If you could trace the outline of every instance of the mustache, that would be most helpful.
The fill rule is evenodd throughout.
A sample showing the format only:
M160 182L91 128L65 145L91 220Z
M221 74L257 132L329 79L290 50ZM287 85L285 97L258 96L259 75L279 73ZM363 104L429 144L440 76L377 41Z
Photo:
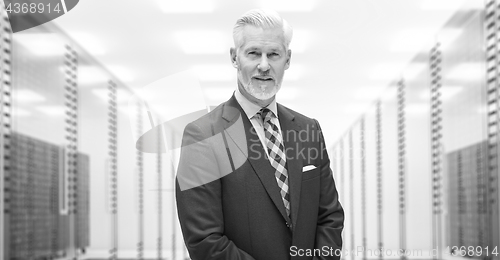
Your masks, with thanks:
M270 78L274 80L275 79L274 76L271 76L270 73L258 73L260 74L255 74L250 77L253 78L260 78L264 77L266 78Z

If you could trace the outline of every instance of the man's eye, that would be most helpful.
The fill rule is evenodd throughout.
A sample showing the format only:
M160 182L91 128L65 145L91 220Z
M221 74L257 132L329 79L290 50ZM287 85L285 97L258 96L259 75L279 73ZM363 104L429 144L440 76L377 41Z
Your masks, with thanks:
M277 53L271 53L270 52L269 57L277 57L280 55Z
M258 54L256 53L258 52L252 51L247 54L249 55L253 55L254 56Z

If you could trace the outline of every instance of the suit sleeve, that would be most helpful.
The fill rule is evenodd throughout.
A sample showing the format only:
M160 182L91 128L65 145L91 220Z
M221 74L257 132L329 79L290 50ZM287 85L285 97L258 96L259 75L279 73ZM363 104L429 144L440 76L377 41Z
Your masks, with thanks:
M342 238L341 234L343 229L344 221L344 211L339 201L338 194L330 165L330 160L329 160L323 135L319 123L315 120L316 125L319 131L321 156L321 170L320 177L321 186L317 226L316 230L315 247L321 249L325 246L328 247L329 251L334 253L333 255L323 256L315 256L314 260L340 259L340 252L342 248ZM339 256L335 255L335 251L336 249Z
M224 235L224 221L222 205L222 201L221 182L220 178L198 186L197 183L204 183L203 176L212 176L217 175L219 170L215 156L209 141L206 140L211 136L205 133L197 126L193 124L189 124L184 131L181 153L176 181L176 198L178 215L185 243L192 260L255 260L252 256L240 249L230 240ZM187 189L181 187L180 183L188 183L191 188Z

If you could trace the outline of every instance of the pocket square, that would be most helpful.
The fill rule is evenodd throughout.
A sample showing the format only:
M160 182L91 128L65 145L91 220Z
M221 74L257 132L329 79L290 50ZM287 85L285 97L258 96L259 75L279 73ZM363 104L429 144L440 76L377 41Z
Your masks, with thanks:
M304 172L312 170L318 167L314 166L315 165L306 165L308 166L304 166L302 170Z

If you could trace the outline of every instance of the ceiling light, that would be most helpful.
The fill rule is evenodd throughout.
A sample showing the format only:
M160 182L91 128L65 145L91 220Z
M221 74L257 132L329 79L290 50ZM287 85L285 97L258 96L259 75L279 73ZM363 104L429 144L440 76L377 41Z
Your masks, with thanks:
M102 55L106 53L99 38L92 34L88 33L78 32L80 33L73 33L71 34L71 38L72 38L87 51L91 54L94 55Z
M65 107L63 106L39 106L35 108L35 109L47 115L52 116L61 116L65 114Z
M367 111L370 106L370 104L368 103L359 103L355 104L348 104L344 106L343 107L344 114L357 115L355 116L361 115Z
M486 114L488 111L487 107L485 105L481 105L476 108L477 113L482 114Z
M463 0L461 1L465 1L465 6L464 4L465 9L470 10L484 10L485 6L485 2L483 1L467 1Z
M136 114L136 111L132 110L129 109L129 105L125 103L122 103L117 105L117 111L126 115L127 115L128 118L135 118ZM147 125L150 126L150 124Z
M420 62L418 63L412 63L407 66L403 71L403 76L405 80L410 80L415 78L426 69L427 69L428 65L427 63Z
M18 107L14 107L12 110L12 116L13 118L22 117L26 117L31 115L32 113L28 111Z
M167 0L158 0L157 2L164 13L210 13L214 11L215 5L213 1L209 0L185 0L181 1Z
M425 29L419 28L421 29L406 29L398 34L390 48L391 52L409 52L413 53L418 52L424 49L425 44L431 41L436 30Z
M452 98L457 94L462 91L463 87L457 86L443 86L445 87L441 87L440 92L442 101L446 101ZM425 90L420 93L419 97L424 100L429 100L430 98L430 89L426 90Z
M180 48L187 54L222 54L228 51L231 46L231 37L219 31L209 31L202 30L198 31L183 31L174 33L174 37Z
M317 4L316 0L303 1L299 0L282 0L266 1L262 0L261 3L261 7L268 8L274 10L278 12L309 12L313 11Z
M464 31L463 29L451 28L445 28L447 29L442 29L437 35L437 41L441 44L439 49L443 50L449 48L457 39L463 32Z
M404 66L400 63L381 63L374 67L369 75L370 79L375 80L391 80L395 79L400 76L399 75L403 67Z
M17 42L29 51L35 55L40 56L54 56L63 55L65 51L64 42L56 33L20 33L13 35L13 40Z
M125 67L118 65L112 65L107 67L111 72L114 76L115 76L120 80L126 82L128 81L129 82L134 80L135 78L133 71Z
M444 75L444 78L462 81L475 81L483 79L485 76L485 71L484 64L477 62L466 62L468 63L463 63L453 68L448 74Z
M41 102L46 100L46 98L38 93L32 90L28 89L20 89L14 91L15 99L17 101L21 103L28 103Z
M463 5L464 1L465 0L438 0L440 1L432 0L424 0L421 6L422 9L427 10L441 10L445 11L448 10L452 11L456 10L461 6ZM476 2L481 2L483 1L479 1L473 0Z
M396 100L397 91L397 87L392 86L388 88L382 93L381 98L382 101L387 101Z
M428 104L410 104L406 106L405 111L407 113L410 115L421 115L425 113L429 113L429 109L430 109Z
M134 92L137 97L142 101L146 101L150 99L154 99L155 98L154 94L150 93L146 91L142 88L134 87L136 88L131 88L131 91Z
M106 103L109 102L109 90L104 88L100 88L102 89L94 89L93 88L92 93L98 97L103 101ZM117 89L116 97L117 99L117 103L122 103L129 100L129 99L132 94L132 93L123 89Z
M362 87L355 91L353 97L358 100L365 101L373 101L380 97L385 87Z
M106 82L109 78L109 77L106 72L102 69L98 67L94 66L80 66L78 69L78 84L81 85L86 85Z

